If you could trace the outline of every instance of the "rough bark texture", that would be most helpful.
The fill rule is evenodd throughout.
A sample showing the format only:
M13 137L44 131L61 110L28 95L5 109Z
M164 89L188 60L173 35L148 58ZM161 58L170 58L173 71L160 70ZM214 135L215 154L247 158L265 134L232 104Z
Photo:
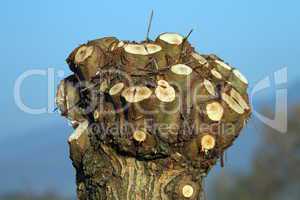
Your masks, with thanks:
M62 114L70 120L75 130L69 139L71 159L76 170L76 176L78 199L83 200L132 200L157 200L202 199L202 183L204 178L220 158L223 166L223 153L235 140L251 114L247 92L247 81L239 71L225 63L215 55L199 55L184 37L175 33L163 33L154 41L144 41L139 43L119 40L113 37L108 37L92 41L77 48L70 54L67 61L74 74L62 81L58 87L57 98L57 104Z

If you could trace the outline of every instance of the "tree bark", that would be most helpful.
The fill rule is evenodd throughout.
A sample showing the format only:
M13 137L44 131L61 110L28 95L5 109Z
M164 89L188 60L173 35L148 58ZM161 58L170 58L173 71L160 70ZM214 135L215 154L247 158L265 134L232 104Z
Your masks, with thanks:
M109 146L102 144L97 147L90 145L84 146L84 151L77 144L70 144L71 153L71 157L76 170L77 189L78 199L83 200L159 200L182 199L201 199L202 189L202 183L204 172L184 163L183 158L179 153L166 158L162 158L153 160L142 160L124 155L119 155L114 149ZM89 134L86 129L84 134ZM78 157L78 151L82 152ZM190 187L193 190L186 190Z

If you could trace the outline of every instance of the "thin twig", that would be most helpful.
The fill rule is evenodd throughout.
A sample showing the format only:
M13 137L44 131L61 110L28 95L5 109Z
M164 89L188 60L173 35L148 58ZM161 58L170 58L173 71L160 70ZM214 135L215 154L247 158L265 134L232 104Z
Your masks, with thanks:
M88 87L86 87L80 90L80 92L83 92L89 89L91 89L97 86L99 84L96 83Z
M187 41L193 31L193 30L192 28L186 36L185 36L181 45L181 50L178 60L178 62L181 58L183 53L184 47L185 42Z
M185 42L190 36L193 31L193 29L190 30L190 31L184 39Z
M146 37L146 41L150 41L150 40L149 36L152 24L152 21L154 12L152 9L151 13L148 25L147 33Z

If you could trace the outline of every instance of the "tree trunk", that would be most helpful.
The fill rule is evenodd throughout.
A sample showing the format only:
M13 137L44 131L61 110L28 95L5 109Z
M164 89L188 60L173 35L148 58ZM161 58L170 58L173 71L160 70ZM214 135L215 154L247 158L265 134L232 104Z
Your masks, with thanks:
M182 157L179 153L166 158L162 158L153 160L140 160L133 157L118 154L114 149L104 144L100 145L96 148L90 144L81 145L77 142L70 142L71 157L76 170L78 199L83 200L160 200L183 199L201 199L202 189L203 172L185 164ZM84 130L81 136L77 141L89 139L88 134L88 130Z

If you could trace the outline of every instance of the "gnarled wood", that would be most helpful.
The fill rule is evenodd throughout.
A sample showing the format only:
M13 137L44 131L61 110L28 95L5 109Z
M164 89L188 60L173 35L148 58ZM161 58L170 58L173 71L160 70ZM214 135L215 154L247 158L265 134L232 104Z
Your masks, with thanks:
M144 41L140 42L120 41L113 36L91 41L75 49L70 55L67 60L71 70L75 73L61 82L58 88L57 97L57 104L63 116L71 120L76 129L69 139L70 149L70 156L76 169L77 194L79 200L195 200L202 199L203 188L201 183L210 170L222 156L225 150L232 145L250 116L251 111L246 90L248 83L246 78L236 69L231 67L215 55L199 55L189 43L186 38L176 33L163 33L154 41Z

